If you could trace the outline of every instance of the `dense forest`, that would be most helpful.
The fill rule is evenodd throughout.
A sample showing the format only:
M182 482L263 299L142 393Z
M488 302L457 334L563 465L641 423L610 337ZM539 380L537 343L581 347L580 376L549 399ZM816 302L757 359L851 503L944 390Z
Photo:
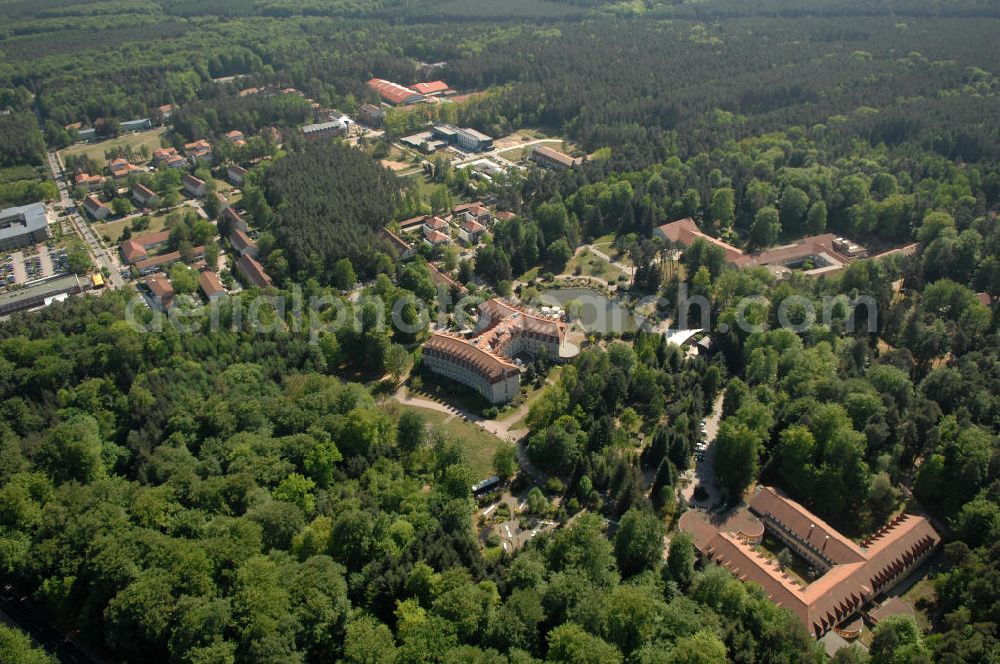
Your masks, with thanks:
M1000 293L1000 54L997 1L765 0L607 2L603 0L308 0L15 1L0 3L0 204L22 203L58 195L45 174L45 151L73 141L72 124L158 116L159 105L174 104L167 141L177 147L200 137L216 142L217 176L233 161L249 166L241 202L278 295L295 291L333 304L318 315L325 324L343 307L353 324L320 332L305 330L295 311L264 312L263 331L241 329L236 306L253 302L251 289L221 307L214 329L207 308L180 307L202 330L187 335L143 312L143 333L126 323L131 288L68 301L0 323L0 576L55 626L115 662L511 662L679 664L822 662L828 658L793 616L720 567L697 565L691 539L673 527L688 506L680 494L707 414L722 403L714 469L728 505L756 482L776 485L851 537L863 538L904 509L928 515L945 539L915 621L896 618L875 629L868 650L842 649L839 663L1000 662L1000 333L993 313ZM498 496L475 500L469 444L390 396L409 373L427 378L419 350L428 328L412 302L400 314L411 330L380 327L378 312L409 298L430 301L438 294L428 252L402 263L378 233L391 222L475 195L517 215L496 224L471 258L437 257L476 296L517 291L526 299L547 281L525 274L561 271L580 245L605 236L637 270L619 289L664 298L655 314L680 322L679 287L709 301L712 358L692 357L646 330L594 338L575 361L555 370L543 359L525 366L524 380L539 392L526 410L522 457L502 441L493 469L526 490L522 461L542 476L526 500L522 519L549 519L559 526L510 553L481 531L474 512ZM441 118L497 136L527 127L563 137L586 162L562 173L529 168L483 185L437 158L422 193L362 151L338 141L305 142L296 128L311 118L310 102L349 113L376 99L364 83L375 75L405 84L437 77L471 97L465 102L389 112L389 139ZM914 242L915 252L858 261L823 280L727 266L722 252L702 240L684 248L651 239L656 225L683 218L749 252L829 230L867 245L871 254ZM0 660L50 661L20 633L0 626ZM165 208L180 202L180 172L163 169L132 176L160 193ZM212 236L212 223L175 215L170 248ZM237 95L251 86L294 87L304 95ZM242 152L219 139L234 128L249 135Z

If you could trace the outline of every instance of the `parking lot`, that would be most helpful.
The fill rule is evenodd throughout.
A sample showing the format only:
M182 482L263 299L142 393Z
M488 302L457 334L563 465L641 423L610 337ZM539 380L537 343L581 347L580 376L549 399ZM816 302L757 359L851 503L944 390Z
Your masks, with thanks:
M0 266L0 280L3 286L11 286L45 278L68 271L68 265L67 252L65 248L58 248L54 243L37 245L30 248L3 254Z

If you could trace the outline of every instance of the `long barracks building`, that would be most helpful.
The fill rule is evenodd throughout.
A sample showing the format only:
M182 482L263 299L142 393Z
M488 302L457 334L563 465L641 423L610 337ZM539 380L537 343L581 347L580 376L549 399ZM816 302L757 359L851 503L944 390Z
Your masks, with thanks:
M759 487L750 500L748 508L739 508L720 523L712 520L706 513L692 510L685 513L678 523L680 529L691 534L695 545L702 557L728 569L741 580L758 583L772 601L792 611L817 638L851 618L906 577L935 550L942 540L928 520L920 516L900 514L861 544L854 543L799 504L770 487ZM808 585L801 585L756 549L766 531L809 563L820 575Z

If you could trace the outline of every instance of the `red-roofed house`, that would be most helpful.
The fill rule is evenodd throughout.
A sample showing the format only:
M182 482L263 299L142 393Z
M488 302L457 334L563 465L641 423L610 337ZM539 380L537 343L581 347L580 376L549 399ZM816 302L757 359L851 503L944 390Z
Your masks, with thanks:
M416 254L416 248L408 243L397 235L387 229L381 230L381 236L391 244L402 260L406 260Z
M435 230L433 230L425 233L424 242L428 245L432 247L442 246L446 244L450 243L450 236L442 232Z
M230 240L235 251L241 255L249 255L255 257L258 255L258 249L254 241L243 231L238 228L233 228L230 233Z
M469 244L477 244L486 230L486 227L474 219L468 218L461 226L458 232L460 237Z
M229 179L233 184L242 185L247 172L247 170L237 165L230 165L227 170L227 174Z
M245 233L248 232L249 228L247 223L240 214L235 211L231 206L223 211L223 218L229 222L231 228L238 229Z
M93 191L100 188L103 185L104 177L100 175L92 175L84 173L75 175L74 180L75 185L87 191Z
M144 282L149 289L154 299L155 304L163 311L170 309L174 304L174 299L175 293L171 282L165 275L157 274L146 278Z
M94 194L90 194L85 197L83 205L86 211L96 220L105 220L111 213L111 209Z
M199 287L209 302L212 302L228 294L214 271L207 269L200 272L199 277Z
M132 195L134 200L141 206L145 208L151 208L156 207L159 203L159 196L152 190L146 186L140 183L136 183L132 189Z
M248 254L243 254L236 265L240 273L248 283L259 288L266 288L272 285L272 280L258 261Z
M185 173L182 177L183 189L193 196L198 197L204 196L206 192L206 183L202 180L190 174Z
M142 236L134 236L120 244L120 250L125 263L132 264L149 258L149 251L161 248L166 245L169 240L170 235L170 231L161 231L161 232L149 234Z
M193 162L199 162L211 163L213 159L213 151L211 146L206 140L202 139L184 145L184 151L186 156L190 158Z

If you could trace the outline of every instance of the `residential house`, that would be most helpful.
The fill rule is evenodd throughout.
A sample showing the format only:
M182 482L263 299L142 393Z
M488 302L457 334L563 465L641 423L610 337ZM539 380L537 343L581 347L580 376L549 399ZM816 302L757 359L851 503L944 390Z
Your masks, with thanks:
M143 169L131 163L126 158L117 158L109 163L108 167L115 180L122 180L134 174L142 171Z
M159 165L165 162L170 158L174 156L178 156L177 150L171 146L166 148L159 148L153 151L152 156L156 165Z
M237 130L233 130L226 133L226 138L236 147L241 147L247 144L243 133Z
M21 246L35 244L49 239L50 235L46 208L44 202L37 202L31 204L7 208L0 211L0 249L7 250Z
M227 170L227 175L230 181L237 186L241 186L248 171L245 169L237 165L230 165Z
M368 88L376 92L385 101L390 104L398 106L403 105L408 105L424 101L424 96L414 90L386 80L377 78L373 78L367 82Z
M235 211L232 207L227 207L223 212L223 218L227 220L231 228L235 228L240 230L246 234L249 230L247 222L243 219L241 215Z
M79 173L74 178L75 185L89 192L92 192L102 187L104 181L104 177L100 175L92 175L84 173Z
M190 174L186 173L182 176L182 185L185 191L191 195L199 198L204 196L206 192L206 183L202 180Z
M450 236L440 231L432 230L433 231L425 232L424 241L428 246L437 247L449 244L451 240Z
M155 274L146 278L144 282L151 294L157 307L162 311L166 311L173 307L174 303L175 293L171 282L165 275L159 274Z
M136 183L132 189L132 196L138 205L144 208L153 208L159 205L160 200L158 194L146 186L140 183Z
M210 269L205 269L200 272L199 277L199 288L209 302L213 302L226 295L227 293L216 273Z
M237 269L247 282L251 285L260 288L266 288L272 286L272 279L266 272L261 264L252 256L248 254L243 254L237 263Z
M416 254L416 248L388 229L383 229L380 234L382 238L386 240L395 250L401 259L405 260L410 258Z
M462 213L466 219L474 220L483 225L488 225L493 221L493 216L491 211L480 203L474 203L466 209Z
M206 140L202 139L184 145L184 154L195 164L199 162L211 164L213 160L213 151L211 146Z
M249 255L256 258L258 254L258 249L255 242L243 231L238 228L233 228L230 233L230 241L235 251L241 255Z
M141 236L134 236L122 242L120 246L120 250L123 260L127 264L133 264L145 260L149 258L149 252L164 247L168 243L170 236L170 231L163 231Z
M86 211L96 220L105 220L111 213L111 208L104 203L94 194L90 194L85 197L83 205Z
M230 203L224 195L219 192L214 192L213 195L216 199L219 205L220 213L225 211L230 207Z
M384 110L378 106L371 104L363 104L358 110L358 116L361 122L372 128L378 128L382 126L385 120L386 115Z
M465 222L460 227L458 233L460 238L470 244L477 244L486 230L485 226L472 218L466 218Z

